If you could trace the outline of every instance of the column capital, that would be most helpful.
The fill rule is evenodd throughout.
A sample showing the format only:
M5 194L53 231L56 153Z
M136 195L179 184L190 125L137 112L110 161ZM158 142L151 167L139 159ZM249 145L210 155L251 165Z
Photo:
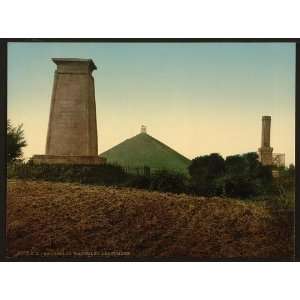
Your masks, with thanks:
M97 68L92 59L88 59L70 58L52 58L52 60L57 66L57 72L60 73L92 73L94 69L95 71Z

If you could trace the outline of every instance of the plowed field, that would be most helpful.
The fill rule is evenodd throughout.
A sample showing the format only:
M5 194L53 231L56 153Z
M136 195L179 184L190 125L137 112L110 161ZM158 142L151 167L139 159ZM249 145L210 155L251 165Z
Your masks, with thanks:
M76 184L13 180L8 182L7 220L8 224L8 256L73 256L178 257L184 257L205 259L224 258L290 258L293 254L293 222L291 213L275 213L259 205L232 199L196 197L145 191L136 189L93 186Z

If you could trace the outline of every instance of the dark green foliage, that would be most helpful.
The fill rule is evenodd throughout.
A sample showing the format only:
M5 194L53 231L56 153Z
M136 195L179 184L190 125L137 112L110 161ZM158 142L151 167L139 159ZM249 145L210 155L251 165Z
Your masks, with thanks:
M271 167L267 166L263 166L258 160L258 155L255 153L245 153L247 154L240 155L228 156L225 161L225 174L224 178L225 194L232 197L239 197L244 198L258 195L266 193L271 189L272 179L272 171Z
M77 182L85 184L110 185L115 185L146 189L168 192L179 193L188 192L188 180L183 174L162 170L164 171L158 171L150 175L139 175L129 174L124 171L122 167L115 165L107 164L95 166L87 165L74 165L50 164L34 164L30 161L27 163L10 165L8 169L8 177L13 177L23 179L44 180L48 181L69 182Z
M216 153L211 153L213 154L197 157L191 161L192 162L188 169L191 176L196 179L201 180L204 178L211 178L216 176L218 177L222 175L223 175L225 168L225 164L224 159L220 155Z
M43 164L35 164L28 162L27 164L15 165L10 167L8 174L13 177L22 178L29 178L39 180L59 181L64 182L78 182L88 184L97 184L112 185L119 184L125 180L127 176L123 169L119 166L109 164L99 165L67 165L59 164L55 165Z
M153 190L164 192L181 193L188 193L189 191L188 180L186 176L181 173L172 172L165 170L161 170L148 175L149 176L143 175L134 175L130 174L128 179L124 185L130 187Z
M211 153L213 154L197 157L194 159L189 167L189 173L191 177L191 189L193 193L203 195L205 196L220 195L223 193L223 188L222 184L219 179L224 175L225 169L225 164L224 159L220 155L216 153Z
M269 174L270 174L271 177L271 169L268 167L263 167L259 161L258 162L258 157L257 153L252 152L254 153L248 153L241 155L228 156L225 161L225 170L227 175L236 176L249 176L253 178L257 177L260 174L269 172L265 170L270 170Z
M127 181L126 180L125 186L142 189L149 189L150 187L151 182L151 178L150 176L140 175L134 175L130 174Z
M295 166L292 164L290 164L288 170L287 169L288 174L291 178L295 178Z
M255 152L241 155L228 156L225 161L219 154L214 154L208 155L194 159L189 169L190 173L190 177L185 176L184 174L162 170L151 173L147 167L143 168L143 172L134 174L126 172L121 166L109 164L99 165L40 165L34 164L30 161L25 164L10 164L8 167L8 176L18 178L67 182L77 182L87 184L124 186L136 188L161 191L161 192L184 193L205 196L224 196L242 198L246 198L259 196L268 197L279 199L278 205L285 206L291 206L291 201L287 204L282 204L283 199L292 199L293 195L295 180L295 167L277 169L279 170L279 176L273 179L271 167L261 165Z
M245 178L241 176L237 176L233 177L225 178L224 182L225 186L225 191L226 195L232 197L236 197L247 198L247 197L256 195L258 191L258 187L255 181L251 180L248 179L250 178Z
M150 189L159 191L164 192L183 193L187 192L187 177L181 173L169 172L165 170L161 170L163 171L158 171L154 173L151 177Z
M276 195L282 195L289 191L294 191L295 187L295 166L291 165L287 168L279 170L279 175L276 179L275 177L274 179L272 187L272 192Z
M27 144L24 137L24 133L23 126L22 124L14 128L9 119L7 122L7 159L8 163L15 162L13 161L21 160L23 154L22 152L22 148L26 146L27 146Z
M282 167L274 169L279 172L273 179L271 187L268 192L268 194L264 196L264 200L272 207L276 209L284 209L293 210L295 206L295 167L292 165L290 165L289 168Z
M219 154L214 153L212 154L195 158L190 165L189 170L191 177L191 191L196 194L207 196L224 195L232 197L239 197L244 198L263 194L269 192L272 186L272 169L266 166L262 166L258 159L258 155L255 153L248 153L241 155L228 156L225 161Z

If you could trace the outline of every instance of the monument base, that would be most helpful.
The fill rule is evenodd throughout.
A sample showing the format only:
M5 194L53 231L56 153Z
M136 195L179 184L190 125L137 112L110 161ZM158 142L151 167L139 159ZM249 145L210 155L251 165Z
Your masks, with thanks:
M263 147L258 149L259 157L259 159L263 166L264 165L269 165L269 166L273 165L273 158L272 151L273 153L273 148L269 147Z
M33 163L38 164L67 164L88 165L97 165L106 163L106 159L102 157L96 156L74 156L44 155L34 155L31 159Z

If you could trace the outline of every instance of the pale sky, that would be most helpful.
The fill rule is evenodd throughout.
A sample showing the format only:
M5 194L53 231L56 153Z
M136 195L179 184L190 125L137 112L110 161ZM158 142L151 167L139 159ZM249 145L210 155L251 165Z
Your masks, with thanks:
M52 57L73 58L91 58L99 69L94 71L98 129L98 154L139 133L142 124L146 125L148 133L190 159L197 156L217 152L224 156L256 151L260 145L262 115L272 115L271 136L271 145L274 149L274 153L286 153L286 165L295 162L295 43L290 43L8 43L8 116L15 125L23 123L28 146L24 149L24 156L28 158L35 154L44 154L55 65L51 60Z

